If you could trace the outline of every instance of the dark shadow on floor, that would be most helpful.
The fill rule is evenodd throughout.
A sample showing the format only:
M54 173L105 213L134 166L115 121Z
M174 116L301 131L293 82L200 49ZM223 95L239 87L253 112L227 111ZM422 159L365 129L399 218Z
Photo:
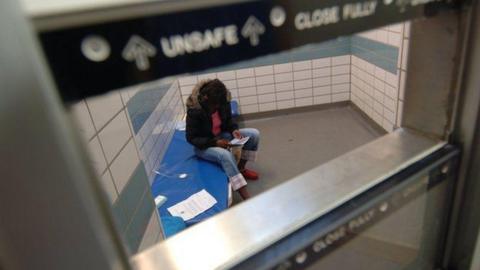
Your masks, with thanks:
M259 172L261 178L257 181L249 181L249 190L252 195L256 195L320 165L373 140L384 134L373 126L372 122L361 115L349 105L314 111L289 114L268 118L249 120L241 123L242 126L256 128L261 132L260 148L257 162L247 165ZM233 199L236 203L240 200L236 193Z

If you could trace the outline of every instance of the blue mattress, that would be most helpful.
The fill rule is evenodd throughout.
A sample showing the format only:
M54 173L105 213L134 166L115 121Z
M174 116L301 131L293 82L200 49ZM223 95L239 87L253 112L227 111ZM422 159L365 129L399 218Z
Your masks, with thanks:
M171 216L167 209L172 206L194 194L204 189L212 195L217 201L213 207L192 219L185 221L186 225L189 226L204 220L224 210L228 207L228 182L227 177L220 166L208 161L202 160L195 156L192 146L185 140L185 131L176 130L160 166L157 170L159 172L153 182L152 187L152 192L154 197L160 195L165 196L168 200L159 208L160 216ZM183 174L187 174L185 178L179 177Z

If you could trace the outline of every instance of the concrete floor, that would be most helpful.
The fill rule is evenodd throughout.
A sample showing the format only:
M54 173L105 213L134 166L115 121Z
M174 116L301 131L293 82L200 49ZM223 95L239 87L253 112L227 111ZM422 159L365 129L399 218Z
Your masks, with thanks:
M369 121L348 105L334 107L307 112L287 114L273 117L250 120L241 123L242 126L256 128L261 132L260 146L257 163L247 164L247 166L259 172L261 178L257 181L249 181L249 190L252 195L256 195L264 191L280 184L304 172L316 167L353 149L371 141L384 134Z

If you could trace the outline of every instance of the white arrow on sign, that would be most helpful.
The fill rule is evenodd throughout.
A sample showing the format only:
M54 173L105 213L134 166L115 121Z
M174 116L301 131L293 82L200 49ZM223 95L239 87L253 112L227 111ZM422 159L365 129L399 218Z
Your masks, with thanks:
M125 60L130 61L135 61L136 65L139 70L147 70L150 68L149 57L152 57L156 55L156 48L151 44L142 38L134 34L129 40L122 52L122 56Z
M256 46L259 44L260 40L259 41L259 36L265 33L265 28L263 24L255 17L254 16L250 16L243 27L241 32L243 37L245 38L249 38L250 42L252 46Z

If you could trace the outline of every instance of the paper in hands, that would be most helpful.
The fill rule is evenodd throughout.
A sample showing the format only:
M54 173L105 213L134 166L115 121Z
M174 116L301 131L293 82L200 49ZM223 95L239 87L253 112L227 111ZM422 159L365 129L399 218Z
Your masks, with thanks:
M228 143L232 146L241 146L245 144L249 139L251 137L243 137L239 139L237 138L235 138Z

